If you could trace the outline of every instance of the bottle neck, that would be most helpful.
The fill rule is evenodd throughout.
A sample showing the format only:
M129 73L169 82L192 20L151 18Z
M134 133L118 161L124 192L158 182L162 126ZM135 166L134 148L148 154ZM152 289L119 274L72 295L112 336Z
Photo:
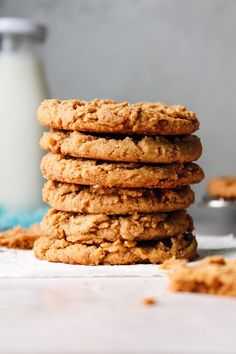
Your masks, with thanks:
M0 52L34 52L38 45L38 41L33 38L28 36L24 36L9 34L0 34Z

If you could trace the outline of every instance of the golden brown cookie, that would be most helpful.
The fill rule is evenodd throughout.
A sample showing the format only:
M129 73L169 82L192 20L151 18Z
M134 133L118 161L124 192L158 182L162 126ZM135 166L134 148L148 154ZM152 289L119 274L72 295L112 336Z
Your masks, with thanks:
M101 243L108 241L113 242L117 240L126 240L130 241L139 240L153 240L193 230L193 222L191 217L184 210L166 213L145 214L123 215L125 216L98 214L83 214L63 212L51 209L46 215L41 223L41 230L50 237L60 239L65 238L68 242Z
M196 258L196 253L197 243L195 237L190 233L182 235L181 234L171 238L167 238L157 241L146 241L142 242L126 241L105 242L105 243L94 245L88 245L80 243L71 243L63 239L59 240L51 239L47 237L43 237L37 240L34 245L34 253L37 258L54 262L58 262L74 264L89 265L109 264L111 265L145 263L152 263L156 264L161 263L174 256L177 258L185 258L190 260Z
M107 133L137 134L152 135L174 135L191 134L199 128L199 122L195 113L187 110L186 107L178 105L170 106L160 103L148 103L142 102L134 104L128 104L127 102L119 103L113 101L96 99L89 102L77 100L62 100L51 99L42 102L38 110L38 120L43 125L55 129L85 131Z
M236 198L236 176L234 177L223 177L213 178L209 181L208 186L208 192L211 197L216 198L224 198L231 199Z
M170 274L170 290L174 291L195 292L229 296L236 296L236 259L231 260L227 260L222 256L214 256L212 257L208 257L199 262L194 266L190 267L186 264L182 264L176 265L173 269Z
M157 136L152 137L148 136L136 138L132 137L126 137L98 136L76 132L51 131L45 132L40 141L41 148L58 154L75 157L111 161L135 162L154 163L171 163L178 162L183 163L197 160L201 156L202 150L200 139L194 135L190 135L178 137L174 136L171 137Z
M204 174L201 168L197 165L193 163L161 165L146 165L135 163L126 163L104 162L92 160L86 160L75 158L67 158L57 154L49 153L43 157L41 164L41 168L43 175L46 179L63 182L80 184L85 185L97 185L105 187L144 188L174 188L179 186L192 184L200 182L204 178Z
M0 246L3 247L13 248L20 249L32 249L35 241L42 235L39 224L34 224L28 229L26 229L19 226L16 227L0 233Z
M44 201L57 210L72 212L99 214L99 213L108 214L131 214L136 212L145 213L150 213L164 211L170 211L188 208L194 201L194 193L189 186L185 186L174 189L139 189L109 188L86 186L75 184L62 183L54 181L49 181L44 185L43 192L43 197Z

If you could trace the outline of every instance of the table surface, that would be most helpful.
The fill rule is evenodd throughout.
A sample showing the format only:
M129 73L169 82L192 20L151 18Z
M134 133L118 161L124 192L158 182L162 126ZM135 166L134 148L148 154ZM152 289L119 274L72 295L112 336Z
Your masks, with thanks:
M190 353L236 353L235 325L236 299L196 294L172 293L167 290L168 278L160 271L143 272L143 277L138 274L140 270L134 274L131 267L130 273L125 272L126 276L117 276L116 267L103 268L102 272L109 268L109 277L102 273L96 277L88 272L83 274L83 268L76 266L69 269L68 276L58 277L53 269L51 278L28 276L26 265L23 272L16 273L16 278L4 272L4 252L0 253L0 266L2 255L3 264L0 270L0 324L1 328L0 353L9 354L27 353L42 354L67 354L74 353L97 354L140 353L144 354L159 353ZM220 240L213 238L209 240L200 238L200 256L212 253L224 253L232 257L235 253L235 238L226 236ZM142 302L145 297L153 297L157 300L157 304L152 306L143 306ZM12 262L15 270L19 262L19 269L23 268L16 256ZM70 276L74 268L74 277ZM38 266L45 264L38 261ZM79 268L82 275L78 276Z

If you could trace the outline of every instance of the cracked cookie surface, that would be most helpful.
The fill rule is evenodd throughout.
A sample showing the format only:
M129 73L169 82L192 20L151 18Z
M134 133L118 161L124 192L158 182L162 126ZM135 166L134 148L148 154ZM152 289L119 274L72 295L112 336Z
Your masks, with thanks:
M197 160L201 156L202 150L201 142L198 137L192 135L177 137L151 136L139 137L127 137L97 136L76 132L51 131L45 132L40 141L41 148L58 154L75 157L99 160L130 162L159 163L189 162Z
M42 158L41 165L41 169L43 176L47 179L62 182L72 183L86 185L97 185L105 187L142 188L174 188L180 186L198 183L204 178L204 174L202 170L197 164L191 163L182 164L150 165L146 165L135 163L126 163L104 162L92 160L85 160L77 158L67 158L57 154L49 153Z
M143 102L132 104L128 104L128 102L118 103L114 101L97 99L92 101L70 100L62 100L50 99L42 102L38 110L38 120L43 125L55 129L86 131L108 133L136 134L153 135L183 135L191 134L199 128L199 122L195 113L187 110L186 107L179 105L169 106L162 103L153 103Z
M63 239L59 240L51 239L47 237L42 237L35 242L34 247L34 253L37 258L54 262L59 262L72 264L91 265L107 264L114 265L145 263L159 264L174 256L177 258L185 258L191 260L196 257L196 253L197 243L195 237L190 233L182 235L183 234L157 241L146 241L142 242L126 241L105 242L105 243L94 245L88 245L80 243L71 243Z
M63 183L54 181L47 181L44 186L43 191L43 200L53 208L61 211L97 214L101 213L108 214L131 214L136 212L145 213L150 213L164 211L170 211L188 208L194 201L194 193L189 186L185 186L174 189L144 189L112 188L108 188L88 186L84 186L76 184Z
M109 216L104 214L83 214L63 212L51 209L46 215L41 223L41 229L44 234L54 238L65 239L69 242L100 243L107 241L113 242L117 240L126 240L130 241L141 240L151 240L171 236L193 230L193 222L191 217L183 210L168 213L138 214L120 216L116 215Z

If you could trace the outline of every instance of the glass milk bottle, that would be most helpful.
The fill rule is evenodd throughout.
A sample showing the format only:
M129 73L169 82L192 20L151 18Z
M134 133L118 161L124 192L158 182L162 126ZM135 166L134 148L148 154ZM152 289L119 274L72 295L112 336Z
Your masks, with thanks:
M30 20L17 18L0 18L0 207L12 210L19 209L34 209L42 204L41 190L42 186L42 181L40 171L40 162L41 154L38 143L41 133L41 129L37 121L36 115L37 109L41 101L47 97L47 90L42 67L38 53L39 43L45 39L46 31L44 26L36 24Z

